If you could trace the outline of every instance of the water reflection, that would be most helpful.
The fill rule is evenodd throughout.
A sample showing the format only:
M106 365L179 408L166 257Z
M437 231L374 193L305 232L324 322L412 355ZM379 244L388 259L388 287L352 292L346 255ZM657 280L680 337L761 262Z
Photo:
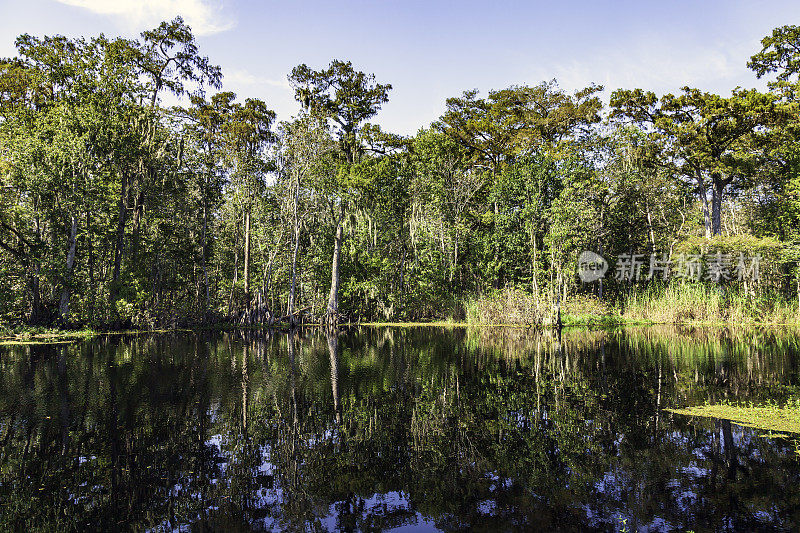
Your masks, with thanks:
M0 355L0 526L1 530L125 530L189 528L195 530L380 530L401 527L421 529L710 530L796 529L800 523L800 466L793 439L771 439L733 424L670 415L663 408L723 399L778 400L796 393L800 380L798 336L789 332L637 328L613 331L564 331L562 336L517 329L423 329L363 328L334 336L311 330L295 335L260 333L110 337L77 344L6 347Z

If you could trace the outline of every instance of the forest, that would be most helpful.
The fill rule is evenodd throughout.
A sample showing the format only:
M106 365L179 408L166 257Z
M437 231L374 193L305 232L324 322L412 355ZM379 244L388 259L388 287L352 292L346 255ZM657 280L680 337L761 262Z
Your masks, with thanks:
M446 100L441 117L409 137L386 132L372 122L391 97L391 85L343 59L325 65L298 65L287 75L299 107L290 121L279 121L267 102L224 91L223 70L201 52L190 27L179 17L133 39L19 35L16 58L0 59L0 326L117 329L183 327L201 325L432 321L544 324L607 320L768 322L784 323L800 321L800 26L777 27L746 62L755 80L768 79L766 90L735 88L725 97L689 87L661 96L642 88L608 90L593 83L575 93L561 89L555 80L480 92L471 89ZM603 258L606 276L590 282L578 276L584 250Z

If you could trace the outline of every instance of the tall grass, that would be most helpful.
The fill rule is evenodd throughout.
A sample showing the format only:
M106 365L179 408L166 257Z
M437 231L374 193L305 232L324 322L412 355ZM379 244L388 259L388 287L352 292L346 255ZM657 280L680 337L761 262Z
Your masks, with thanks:
M509 324L514 325L547 324L554 322L554 311L552 305L548 305L545 300L524 291L512 288L506 288L492 293L468 300L465 305L467 324Z
M735 289L700 283L676 283L663 286L655 285L631 292L621 299L621 315L626 320L643 320L664 323L721 322L743 324L789 324L800 323L800 318L796 302L787 300L779 294L751 295Z
M708 284L687 282L634 288L629 292L617 297L614 301L600 300L593 296L573 295L562 306L561 313L563 324L609 324L639 322L648 322L664 324L726 323L735 324L783 324L800 325L800 314L796 300L789 300L779 294L747 294L737 288L729 288ZM505 288L470 300L465 304L467 324L526 324L549 325L556 322L556 309L547 299L518 289Z

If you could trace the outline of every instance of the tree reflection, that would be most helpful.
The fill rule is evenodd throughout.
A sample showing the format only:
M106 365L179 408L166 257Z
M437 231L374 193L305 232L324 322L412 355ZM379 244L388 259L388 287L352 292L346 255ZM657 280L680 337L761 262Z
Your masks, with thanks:
M416 523L444 529L615 529L624 518L629 528L714 530L791 529L800 515L800 473L792 439L768 439L728 422L698 421L663 412L663 408L704 401L781 399L798 391L798 339L790 333L771 331L696 331L640 329L547 333L507 329L366 329L340 334L318 332L112 337L79 344L7 347L0 358L0 526L3 530L170 529L186 524L200 530L303 529L378 530Z

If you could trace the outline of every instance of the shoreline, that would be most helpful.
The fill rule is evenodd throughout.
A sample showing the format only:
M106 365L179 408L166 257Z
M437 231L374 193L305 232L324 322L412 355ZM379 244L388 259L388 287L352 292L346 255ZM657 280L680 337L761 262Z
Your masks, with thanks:
M158 334L183 332L190 333L217 331L256 330L286 330L286 327L262 324L242 325L225 324L221 325L171 328L114 330L107 331L87 329L70 330L48 329L40 332L33 328L16 333L0 334L0 346L75 342L101 336ZM578 328L609 329L633 326L717 327L758 328L780 327L785 328L800 328L800 322L786 322L780 323L761 321L735 322L731 321L688 321L664 322L641 319L630 319L606 315L588 315L572 316L566 315L562 323L562 328ZM375 321L363 322L343 322L338 325L343 328L362 327L382 327L405 328L430 327L459 328L495 328L551 330L559 328L551 324L487 323L479 323L459 321L435 320L434 321L382 322ZM324 324L312 323L305 323L298 327L319 328Z

